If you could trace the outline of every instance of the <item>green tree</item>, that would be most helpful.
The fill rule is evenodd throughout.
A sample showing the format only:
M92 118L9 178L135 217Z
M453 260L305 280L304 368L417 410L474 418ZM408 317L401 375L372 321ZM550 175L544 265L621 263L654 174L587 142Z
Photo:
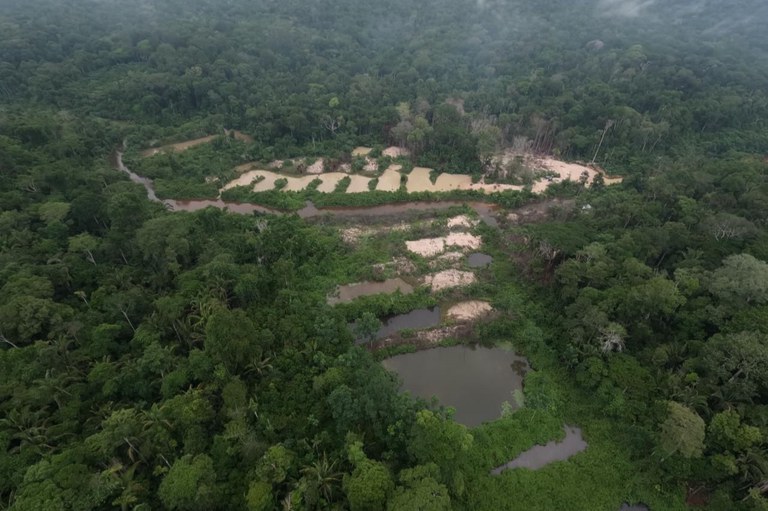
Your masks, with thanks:
M351 511L383 511L387 497L395 487L388 469L382 463L366 459L358 463L352 474L344 477L344 487Z
M218 491L216 485L216 475L212 459L206 455L186 455L175 461L163 479L158 490L158 494L164 506L172 510L187 511L210 510L218 508Z
M245 498L248 511L269 511L273 509L274 501L272 491L272 487L269 483L262 481L254 481L249 486L249 488Z
M661 432L659 438L659 446L662 452L662 457L666 458L673 455L677 455L687 458L697 458L701 456L704 448L705 426L703 419L691 409L674 401L668 401L667 406L668 415L661 425Z

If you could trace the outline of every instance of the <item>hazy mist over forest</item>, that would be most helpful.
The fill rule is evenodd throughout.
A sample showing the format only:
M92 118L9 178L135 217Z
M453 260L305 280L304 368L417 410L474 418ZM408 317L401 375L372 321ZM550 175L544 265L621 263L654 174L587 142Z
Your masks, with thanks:
M0 0L0 511L627 511L768 511L768 0Z

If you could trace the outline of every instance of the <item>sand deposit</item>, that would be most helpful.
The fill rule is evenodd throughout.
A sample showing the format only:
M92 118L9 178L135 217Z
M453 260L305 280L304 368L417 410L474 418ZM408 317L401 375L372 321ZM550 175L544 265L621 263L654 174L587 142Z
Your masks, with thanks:
M347 174L340 172L330 172L319 176L322 181L322 184L318 186L317 191L325 193L329 193L334 192L337 185Z
M435 238L426 238L418 240L406 241L406 248L410 251L423 257L432 257L442 253L449 247L453 246L468 249L478 249L482 244L481 239L477 236L467 233L462 232L458 233L452 233L447 236Z
M432 169L420 167L414 167L408 177L406 188L409 193L423 192L436 191L435 186L430 180L430 174Z
M355 148L352 152L352 156L367 156L371 153L372 149L372 148L360 146Z
M273 190L275 187L275 182L280 176L272 172L264 171L256 171L260 175L264 177L264 179L260 181L253 186L253 191L257 192Z
M473 300L459 303L451 307L447 312L447 316L452 319L462 321L468 321L476 319L485 315L493 310L489 302Z
M370 158L366 158L366 162L364 167L363 170L365 172L376 172L378 169L378 164L376 160Z
M369 191L369 183L371 179L363 176L357 175L350 175L351 182L346 190L346 193L361 193Z
M318 177L314 175L306 175L308 176L296 177L286 177L289 183L281 190L288 191L299 191L303 190L313 181Z
M379 178L376 190L383 191L393 192L397 191L400 187L401 175L399 171L402 167L399 165L390 165Z
M439 191L461 190L468 189L472 186L472 180L471 176L463 174L450 174L444 173L439 175L435 183L434 188Z
M309 174L319 174L323 172L324 166L324 161L322 158L318 158L312 165L307 166L306 171Z
M391 146L382 151L382 156L388 156L394 158L401 156L407 156L410 154L409 150L395 146Z
M459 215L448 220L447 225L449 229L457 227L466 228L471 228L475 227L478 223L478 221L470 218L466 215Z
M449 269L433 274L425 276L423 280L424 285L430 286L432 291L435 292L456 287L470 285L476 281L475 273L453 269Z

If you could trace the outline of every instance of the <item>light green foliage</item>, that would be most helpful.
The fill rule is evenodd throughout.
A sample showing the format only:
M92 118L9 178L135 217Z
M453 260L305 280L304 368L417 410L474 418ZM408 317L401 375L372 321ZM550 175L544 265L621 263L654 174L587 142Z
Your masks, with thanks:
M260 480L278 484L283 482L288 477L288 473L293 466L294 460L294 454L282 445L275 445L270 447L259 462L256 468L256 473Z
M464 493L464 478L462 470L462 463L464 456L472 447L473 437L464 426L443 418L428 410L422 410L417 413L417 418L414 426L411 443L409 447L410 452L420 464L433 463L439 467L442 481L446 483L454 494L459 495Z
M728 307L738 307L753 304L762 304L768 302L768 263L757 259L750 254L739 254L730 256L723 260L722 266L713 272L709 286L710 291Z
M664 458L675 454L687 458L696 458L701 456L704 448L705 426L703 419L690 409L678 403L671 401L667 403L668 414L661 426L661 431L658 443Z
M741 423L741 419L738 413L733 410L726 410L715 415L711 420L707 428L707 438L708 444L725 451L736 453L744 451L763 442L763 435L759 428Z
M255 481L250 484L245 498L248 511L269 511L273 509L274 503L272 489L271 485L262 481Z
M351 475L345 478L344 487L349 503L351 511L383 511L388 496L394 488L392 478L387 468L382 463L365 459L358 463Z
M399 478L402 485L397 487L393 496L389 501L387 507L387 511L447 511L451 509L451 500L447 488L437 481L437 468L433 465L425 465L402 471Z
M48 224L52 224L58 222L62 222L70 211L70 204L65 202L46 202L41 204L38 213L41 219Z
M186 511L209 510L215 507L217 500L216 476L211 458L206 455L193 456L187 455L175 461L169 471L163 479L158 491L158 495L165 506L172 510Z

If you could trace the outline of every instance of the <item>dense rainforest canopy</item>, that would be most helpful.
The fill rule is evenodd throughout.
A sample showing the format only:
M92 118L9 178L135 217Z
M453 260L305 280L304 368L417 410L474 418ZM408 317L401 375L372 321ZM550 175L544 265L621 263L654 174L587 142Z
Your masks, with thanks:
M763 35L768 3L752 0L728 7L717 1L563 0L170 0L123 3L104 0L0 1L0 510L271 510L616 509L625 500L644 501L655 511L697 504L713 510L766 511L768 504L768 41ZM511 340L536 368L526 380L524 408L472 430L451 421L451 411L399 392L399 381L377 363L381 355L357 346L349 322L402 311L424 297L332 308L325 296L340 280L370 276L369 263L383 260L374 249L351 254L334 225L287 216L237 215L211 208L192 213L168 211L112 167L109 155L125 141L135 148L219 133L225 128L242 130L254 139L237 146L198 148L178 168L231 168L238 163L303 155L341 157L357 145L408 147L413 163L449 172L483 173L492 154L511 148L589 162L626 177L619 186L564 184L546 192L564 205L536 224L507 222L482 232L497 259L495 278L472 289L490 298L502 315L479 327L474 339L487 344ZM555 437L566 420L583 426L590 445L578 466L492 478L488 472L510 455ZM503 205L518 205L531 196L519 193ZM157 177L177 169L156 164ZM188 183L208 174L187 172Z

